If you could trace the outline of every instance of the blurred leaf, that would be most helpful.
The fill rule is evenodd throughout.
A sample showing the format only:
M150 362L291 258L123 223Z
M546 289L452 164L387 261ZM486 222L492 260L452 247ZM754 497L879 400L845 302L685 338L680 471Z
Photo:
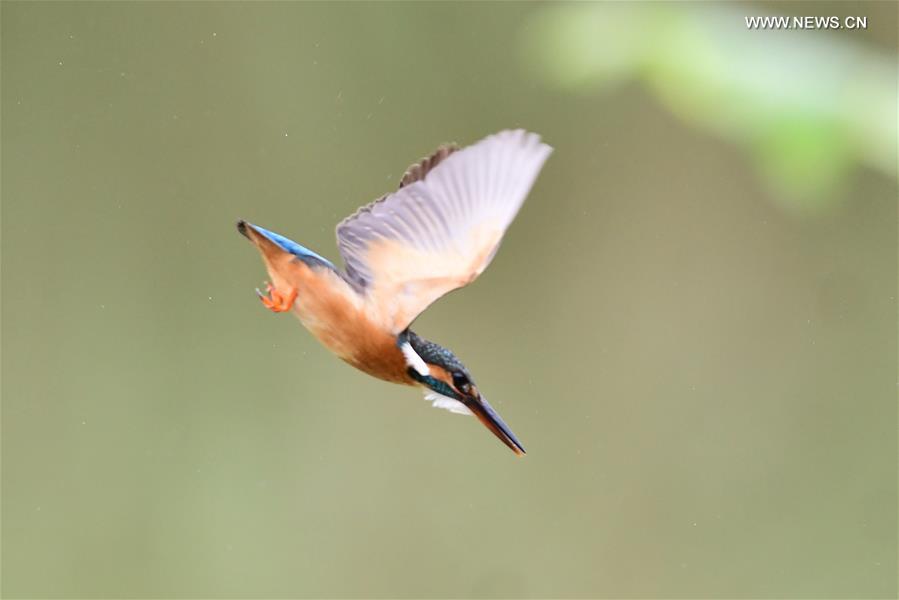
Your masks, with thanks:
M787 199L783 206L788 210L800 213L813 212L828 207L843 195L845 179L853 163L849 143L838 126L797 115L780 122L772 120L770 129L761 133L754 148L759 168L769 182L779 193L774 196L776 200Z
M634 76L641 59L642 39L630 33L639 25L634 19L640 17L631 8L623 5L607 5L603 11L598 11L587 5L574 5L565 10L552 10L541 13L534 27L536 34L528 39L538 41L536 48L532 48L529 57L542 78L560 87L575 89L583 85L609 85ZM602 43L595 43L598 38L603 39ZM616 51L609 52L610 47Z
M848 176L856 166L867 165L895 178L896 172L895 141L897 137L894 75L891 59L844 38L836 38L824 32L816 37L783 34L796 32L746 30L743 14L728 7L666 4L587 4L583 5L551 5L535 15L524 53L537 75L550 84L566 90L605 88L626 79L638 79L671 111L686 122L744 146L754 154L760 171L779 204L792 212L806 213L830 207L842 198Z

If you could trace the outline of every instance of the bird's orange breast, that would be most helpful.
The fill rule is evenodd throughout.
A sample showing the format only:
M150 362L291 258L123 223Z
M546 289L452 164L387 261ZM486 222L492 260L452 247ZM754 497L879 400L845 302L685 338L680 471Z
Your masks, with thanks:
M394 336L378 324L377 320L371 317L363 298L338 275L329 269L310 267L298 259L294 259L275 272L269 272L276 287L283 290L292 287L298 290L293 311L308 330L326 347L347 363L375 377L394 383L415 384L407 373L407 366Z
M306 328L324 345L344 361L373 376L396 383L414 383L406 372L407 366L394 336L383 328L370 314L364 299L333 271L309 267L297 260L295 280L298 294L294 307L294 311Z

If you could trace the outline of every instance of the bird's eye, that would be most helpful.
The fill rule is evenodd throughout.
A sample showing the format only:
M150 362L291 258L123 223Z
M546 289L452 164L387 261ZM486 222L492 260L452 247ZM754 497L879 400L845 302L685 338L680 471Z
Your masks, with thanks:
M468 394L470 391L471 385L466 375L460 372L453 372L453 383L455 388L464 394Z

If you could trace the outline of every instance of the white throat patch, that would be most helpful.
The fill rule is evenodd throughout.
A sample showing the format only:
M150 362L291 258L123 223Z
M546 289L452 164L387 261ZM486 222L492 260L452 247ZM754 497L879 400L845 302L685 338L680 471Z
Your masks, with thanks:
M425 400L431 402L434 407L445 409L455 414L472 415L472 411L461 402L433 391L429 389L425 389Z
M420 376L428 376L430 373L428 366L421 357L417 354L408 341L405 341L400 347L408 366L412 367Z

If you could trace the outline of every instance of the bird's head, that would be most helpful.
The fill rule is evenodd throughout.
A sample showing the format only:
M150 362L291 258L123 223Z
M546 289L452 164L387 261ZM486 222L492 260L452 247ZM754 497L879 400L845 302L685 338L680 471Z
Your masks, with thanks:
M481 394L468 371L453 353L433 342L425 340L413 332L408 330L398 338L398 344L405 357L409 376L426 390L426 399L433 402L434 406L462 414L473 414L493 433L517 455L525 455L524 448L509 428Z

